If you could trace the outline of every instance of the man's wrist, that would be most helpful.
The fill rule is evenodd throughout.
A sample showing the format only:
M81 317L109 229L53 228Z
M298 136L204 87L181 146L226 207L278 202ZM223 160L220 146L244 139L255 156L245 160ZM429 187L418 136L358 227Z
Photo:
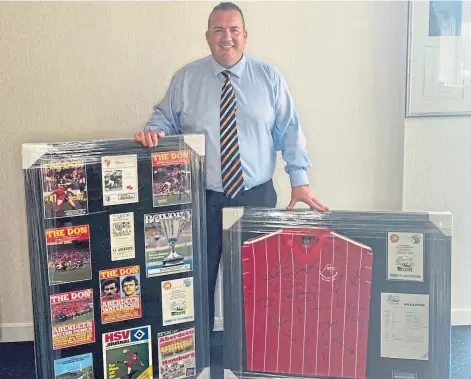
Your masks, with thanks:
M306 171L302 169L298 169L300 170L294 170L289 173L290 180L292 189L294 187L295 187L303 185L309 185L309 181L308 180Z

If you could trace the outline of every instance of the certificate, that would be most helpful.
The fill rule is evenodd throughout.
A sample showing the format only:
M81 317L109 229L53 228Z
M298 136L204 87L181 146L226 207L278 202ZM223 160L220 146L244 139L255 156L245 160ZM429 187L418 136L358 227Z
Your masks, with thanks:
M387 279L390 280L417 281L423 282L424 278L424 237L423 233L404 233L388 232L388 265L387 269L388 275Z
M389 293L381 293L381 357L386 358L391 358L415 360L428 360L429 350L429 295L415 294Z

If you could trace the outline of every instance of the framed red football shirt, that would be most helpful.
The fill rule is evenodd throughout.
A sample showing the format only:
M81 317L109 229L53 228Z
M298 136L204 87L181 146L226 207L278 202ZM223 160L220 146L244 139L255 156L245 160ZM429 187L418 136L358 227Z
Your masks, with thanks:
M285 228L269 234L246 241L242 248L243 285L247 371L287 374L321 376L344 378L365 378L366 369L368 332L373 255L369 247L338 234L328 228Z

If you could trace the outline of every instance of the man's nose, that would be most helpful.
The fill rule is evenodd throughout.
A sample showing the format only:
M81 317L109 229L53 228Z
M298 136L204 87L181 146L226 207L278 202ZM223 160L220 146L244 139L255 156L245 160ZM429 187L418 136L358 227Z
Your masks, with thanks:
M223 36L224 40L230 40L232 37L230 30L227 30L227 28L224 32Z

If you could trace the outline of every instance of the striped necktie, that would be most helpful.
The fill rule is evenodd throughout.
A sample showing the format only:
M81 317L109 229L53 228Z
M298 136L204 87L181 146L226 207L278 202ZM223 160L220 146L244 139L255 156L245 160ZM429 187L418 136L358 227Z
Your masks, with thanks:
M235 94L230 79L231 71L224 71L222 73L226 79L222 88L220 110L220 125L221 147L221 160L222 182L223 190L227 197L234 198L244 187L243 177L239 149L236 116L236 101Z

